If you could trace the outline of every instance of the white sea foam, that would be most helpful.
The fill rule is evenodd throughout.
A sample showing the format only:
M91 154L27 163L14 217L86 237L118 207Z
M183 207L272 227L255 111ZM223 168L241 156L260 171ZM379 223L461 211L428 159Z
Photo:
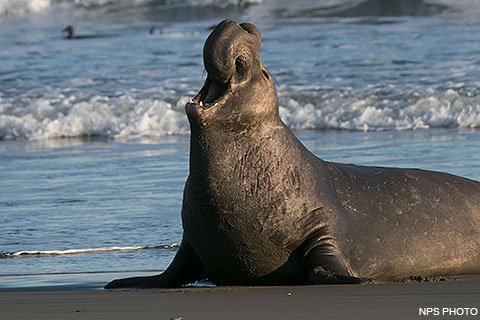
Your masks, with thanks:
M432 89L383 95L375 91L336 91L322 94L314 91L310 93L299 95L296 90L283 85L279 89L281 118L293 129L306 130L344 130L363 131L412 130L432 128L480 128L480 96L457 89L450 89L443 91ZM95 96L82 100L73 95L60 94L52 98L22 99L23 104L0 100L0 140L25 139L41 139L92 136L118 138L159 137L159 136L185 134L189 132L189 126L184 111L184 106L189 97L183 96L173 103L159 98L140 98L127 94L112 98L104 96Z
M23 15L29 13L33 13L42 11L48 8L52 5L52 0L0 0L0 16L16 16Z
M155 0L0 0L0 17L8 16L21 16L27 14L36 13L47 10L47 9L60 4L82 8L87 8L91 9L96 7L115 6L119 8L128 8L137 6L141 7L153 2ZM241 7L262 2L262 0L185 0L170 0L165 3L165 6L173 5L174 6L186 7L190 6L201 7L207 7L225 8L234 6Z
M118 9L147 6L156 2L153 0L0 0L0 17L5 16L16 16L44 11L49 8L60 4L80 8L84 8L93 9L99 7L111 6L119 8ZM354 8L361 5L368 0L324 0L319 5L318 1L302 1L295 4L295 10L301 10L302 13L311 10L316 12L321 11L324 15L335 14L340 11ZM242 7L263 2L263 0L170 0L165 2L164 6L185 7L212 7L217 8L238 7ZM480 11L480 3L476 0L424 0L427 5L438 5L451 8L451 15L470 18L477 18ZM289 10L291 2L271 1L266 4L267 8L272 8L271 12Z
M120 251L131 251L159 249L175 249L180 246L177 244L170 244L168 245L146 246L116 246L110 247L88 248L76 249L54 250L23 251L0 253L0 258L13 258L17 257L40 256L53 256L70 255L83 254L100 253Z
M363 92L347 91L330 93L305 99L300 102L292 98L287 94L281 94L280 103L280 110L281 116L288 125L295 129L330 129L366 131L401 130L411 130L433 128L480 128L480 97L475 95L470 96L457 90L451 89L444 91L439 91L431 88L423 92L415 91L404 93L400 96L396 95L392 98L379 95L375 92ZM288 91L288 87L282 87L279 92Z
M136 99L128 95L124 95L114 99L103 96L96 96L84 101L80 101L74 96L65 96L61 95L55 98L32 100L28 106L15 106L9 103L3 103L0 99L0 140L5 140L21 138L28 139L39 139L90 136L119 137L125 138L144 137L153 137L176 134L184 134L189 130L183 111L183 106L187 99L182 97L176 105L157 99Z

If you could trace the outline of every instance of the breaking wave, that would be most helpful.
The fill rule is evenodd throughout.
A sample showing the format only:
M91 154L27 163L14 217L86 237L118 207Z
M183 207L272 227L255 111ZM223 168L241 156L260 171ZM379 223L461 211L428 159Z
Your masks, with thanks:
M430 88L426 90L415 90L401 94L383 91L363 92L344 91L319 94L313 97L296 99L286 96L282 97L280 111L283 120L292 128L303 130L339 130L362 131L411 130L437 128L480 129L480 96L473 91L467 91L452 89L441 91Z
M127 95L116 98L111 98L103 96L96 96L84 101L77 101L76 96L65 96L61 95L52 99L43 98L30 101L26 107L15 107L8 103L3 104L0 99L0 140L8 140L20 138L27 139L37 139L91 136L125 138L144 137L153 137L176 134L183 134L187 132L188 128L183 111L183 103L186 99L181 99L177 105L156 99L136 99Z
M222 9L232 7L244 7L261 2L262 0L174 0L161 1L149 0L0 0L0 17L11 17L37 13L56 7L69 8L90 9L110 7L118 11L125 9L131 10L133 8L141 9L147 6L151 6L168 8L203 7L210 7Z
M168 0L164 1L148 0L0 0L0 16L18 16L41 12L56 7L79 9L111 8L120 13L125 10L152 8L158 9L167 8L175 8L179 9L205 7L221 9L234 7L239 8L244 8L261 3L266 3L261 9L262 13L267 15L296 16L302 17L309 16L339 17L368 16L393 16L426 15L444 15L476 18L480 12L480 6L477 0L404 0L400 1L382 0L325 0L321 2L310 0L296 1L293 7L289 1L265 0Z
M409 92L402 92L379 90L347 90L328 92L314 90L307 93L298 93L296 88L281 86L279 92L281 117L287 125L294 129L303 130L341 130L364 131L407 130L438 128L480 129L480 95L474 90L452 89L442 90L430 88L426 90L413 90ZM51 98L21 98L22 102L2 100L0 95L0 140L29 139L33 140L57 138L86 137L103 137L121 139L148 137L152 138L169 135L182 135L189 133L189 126L184 111L184 106L189 97L183 95L174 102L170 102L157 98L141 98L125 94L118 97L96 96L83 100L78 99L73 95L60 94Z
M19 16L30 13L34 13L43 11L51 7L53 1L49 0L0 0L0 17L5 16Z

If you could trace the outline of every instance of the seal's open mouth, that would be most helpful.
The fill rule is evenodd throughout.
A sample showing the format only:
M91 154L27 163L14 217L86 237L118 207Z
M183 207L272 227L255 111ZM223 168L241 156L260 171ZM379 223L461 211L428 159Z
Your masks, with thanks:
M208 76L202 88L197 95L193 98L191 102L198 104L201 108L207 108L212 107L220 102L221 98L225 96L230 87L230 80L225 83L220 82L211 80Z
M225 20L220 23L217 26L208 37L203 48L203 60L207 78L201 90L187 105L189 111L212 108L221 105L225 105L228 99L237 95L239 86L242 86L250 80L252 75L252 70L256 70L260 62L259 53L261 37L259 31L254 25L247 23L239 24L230 20Z

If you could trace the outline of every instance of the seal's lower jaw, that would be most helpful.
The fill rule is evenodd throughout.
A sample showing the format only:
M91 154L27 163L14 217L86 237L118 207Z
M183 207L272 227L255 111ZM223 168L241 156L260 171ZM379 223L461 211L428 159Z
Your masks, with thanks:
M197 95L187 103L187 109L195 108L197 111L201 111L197 109L208 109L222 104L226 99L228 95L231 90L231 82L230 80L225 83L214 81L207 77L204 85Z

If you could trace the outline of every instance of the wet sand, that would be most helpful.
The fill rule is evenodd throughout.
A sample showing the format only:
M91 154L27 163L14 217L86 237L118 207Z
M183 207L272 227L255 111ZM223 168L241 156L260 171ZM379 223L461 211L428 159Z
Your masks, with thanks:
M184 319L319 319L405 319L430 318L435 316L419 316L419 308L467 307L480 309L480 275L442 282L422 283L401 283L350 285L303 286L295 287L253 287L191 288L171 290L136 290L90 291L0 292L0 319L6 319L170 319L174 317L180 317ZM462 318L480 319L480 315L457 317Z

